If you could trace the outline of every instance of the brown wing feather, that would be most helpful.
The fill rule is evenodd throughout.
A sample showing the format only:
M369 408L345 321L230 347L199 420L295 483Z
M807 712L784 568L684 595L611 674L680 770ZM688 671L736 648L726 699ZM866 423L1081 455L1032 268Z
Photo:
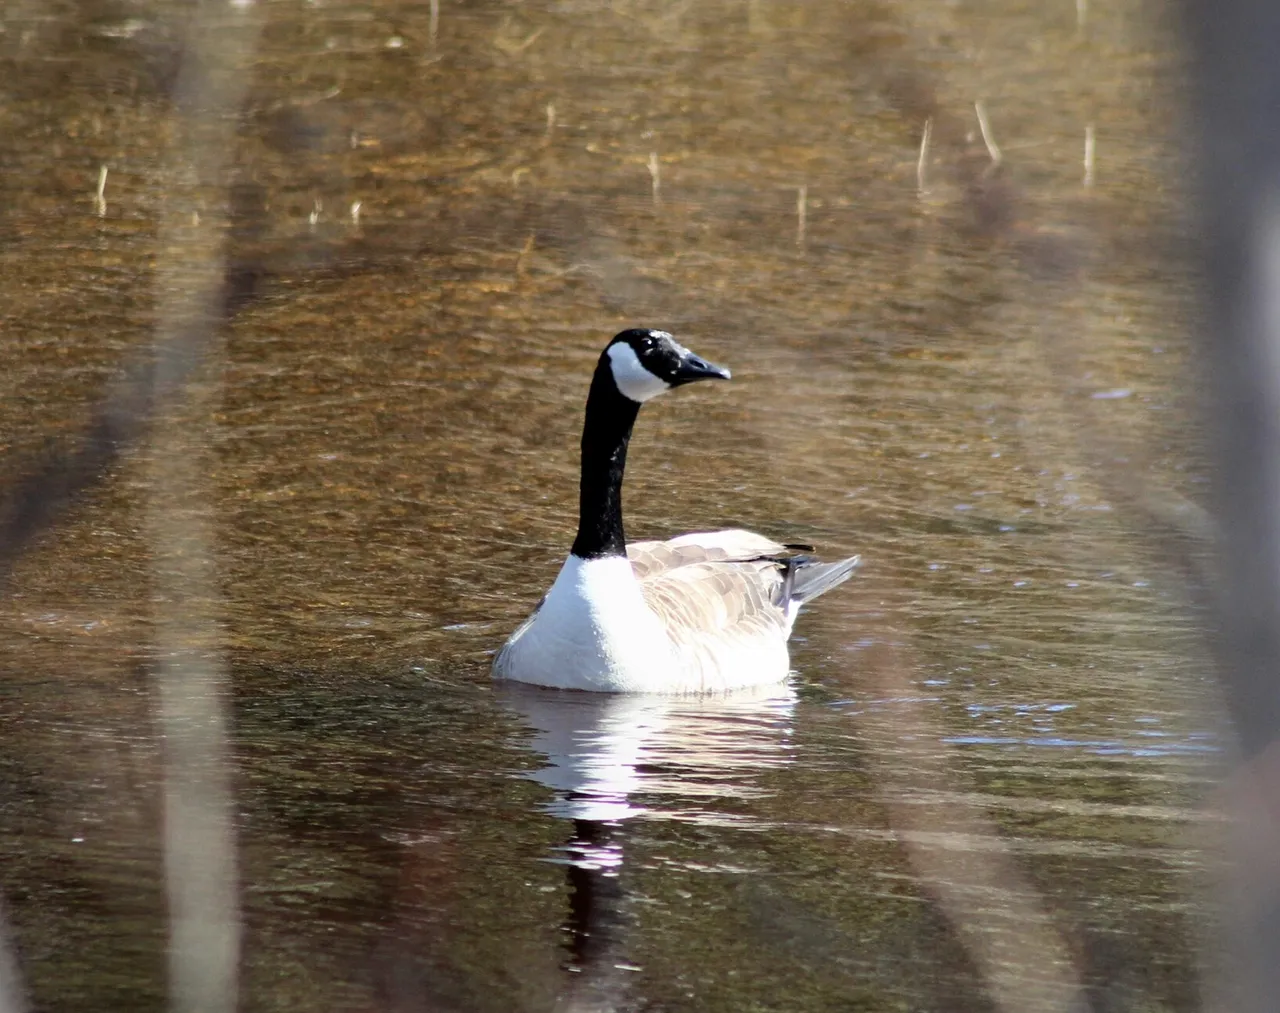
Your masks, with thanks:
M627 553L637 577L642 580L676 568L708 562L746 561L790 552L785 545L741 529L730 529L725 531L692 533L666 541L642 541L627 545Z
M715 651L715 642L747 642L759 637L786 637L787 625L784 610L773 604L772 597L782 578L775 563L767 561L740 562L726 561L706 561L684 565L641 578L641 591L647 605L661 616L678 650L692 652Z
M787 546L741 529L689 534L667 541L636 542L626 548L647 606L662 617L672 641L690 671L702 672L713 681L724 657L741 657L741 651L755 652L757 646L784 643L789 631L785 612L773 602L782 581L781 569L770 557L792 555Z

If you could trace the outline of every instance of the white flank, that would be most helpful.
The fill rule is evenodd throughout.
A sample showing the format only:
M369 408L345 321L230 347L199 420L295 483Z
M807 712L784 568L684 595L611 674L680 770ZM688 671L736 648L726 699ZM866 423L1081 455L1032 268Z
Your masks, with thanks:
M620 392L627 398L641 403L670 389L670 385L643 366L633 349L626 342L618 342L609 347L608 351L614 380Z

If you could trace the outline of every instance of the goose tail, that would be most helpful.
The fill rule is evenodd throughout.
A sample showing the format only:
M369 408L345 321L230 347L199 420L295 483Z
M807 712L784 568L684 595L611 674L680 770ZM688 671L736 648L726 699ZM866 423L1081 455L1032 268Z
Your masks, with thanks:
M848 579L860 563L860 556L856 555L840 561L829 563L820 563L810 557L794 557L787 561L783 584L783 600L791 607L799 606L819 596Z

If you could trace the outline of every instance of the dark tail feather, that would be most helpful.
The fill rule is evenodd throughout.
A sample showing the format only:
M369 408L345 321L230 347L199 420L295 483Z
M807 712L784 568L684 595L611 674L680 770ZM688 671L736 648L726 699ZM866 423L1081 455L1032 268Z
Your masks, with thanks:
M788 567L784 577L782 601L803 603L817 597L846 580L860 563L860 555L832 563L820 563L799 557L791 561L796 564Z

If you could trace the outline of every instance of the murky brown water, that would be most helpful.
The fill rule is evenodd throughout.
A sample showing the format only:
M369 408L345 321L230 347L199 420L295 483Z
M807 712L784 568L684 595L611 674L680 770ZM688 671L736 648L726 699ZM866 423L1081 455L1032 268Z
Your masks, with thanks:
M1029 1010L1042 969L1018 962L1032 893L1100 1009L1195 1009L1203 798L1221 744L1199 640L1170 547L1147 520L1191 510L1200 483L1184 358L1193 301L1182 200L1176 41L1154 10L1135 3L1092 7L1082 29L1071 5L745 0L442 3L434 29L428 3L270 4L236 159L237 211L254 226L231 254L257 266L261 285L229 329L208 469L234 699L233 741L246 930L245 1009L987 1010L992 966L1027 981ZM159 846L158 756L149 673L150 585L141 447L22 561L2 618L0 884L38 1009L140 1009L163 1004L165 922ZM73 439L127 354L150 340L157 224L166 206L168 91L183 31L170 4L8 6L0 16L0 261L3 265L2 466L11 481L52 441ZM498 694L488 682L487 658L550 581L572 537L581 403L594 359L611 333L632 324L665 326L735 374L644 409L625 493L632 538L737 524L865 559L864 571L800 622L793 695L721 708L692 701L590 701ZM1004 162L994 171L973 110L981 100ZM991 883L974 871L993 853L1022 878ZM934 124L922 194L917 160L925 118ZM1095 137L1092 186L1082 183L1086 129Z

